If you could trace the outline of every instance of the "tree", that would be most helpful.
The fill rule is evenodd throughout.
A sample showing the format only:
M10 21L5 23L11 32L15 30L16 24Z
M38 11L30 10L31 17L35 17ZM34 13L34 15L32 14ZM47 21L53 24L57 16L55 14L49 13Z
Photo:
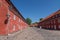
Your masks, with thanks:
M35 22L36 25L38 22Z
M26 18L26 22L30 25L32 22L33 21L29 18Z
M42 19L41 17L39 21L43 20L43 18Z

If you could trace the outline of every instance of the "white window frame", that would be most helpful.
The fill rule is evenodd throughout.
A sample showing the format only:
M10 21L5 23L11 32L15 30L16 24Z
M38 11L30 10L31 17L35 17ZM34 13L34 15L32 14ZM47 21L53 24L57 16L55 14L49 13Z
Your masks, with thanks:
M15 27L17 26L13 25L13 31L15 31Z
M58 23L60 23L60 17L58 20Z
M19 30L20 29L20 25L18 25Z
M14 14L14 20L16 20L16 16Z
M19 21L20 23L20 18Z
M56 29L56 25L54 25L54 29Z

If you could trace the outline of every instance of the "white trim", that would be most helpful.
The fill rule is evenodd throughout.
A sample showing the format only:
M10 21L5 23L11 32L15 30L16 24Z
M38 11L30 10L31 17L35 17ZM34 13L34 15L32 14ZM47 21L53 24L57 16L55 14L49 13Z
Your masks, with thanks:
M58 23L60 23L60 17L58 20Z
M20 25L18 25L19 30L20 29Z
M15 27L17 26L13 25L13 31L15 31Z
M20 23L20 18L19 21Z
M16 20L16 16L14 15L13 19Z
M54 29L56 29L56 25L54 25Z
M60 24L59 27L60 29Z

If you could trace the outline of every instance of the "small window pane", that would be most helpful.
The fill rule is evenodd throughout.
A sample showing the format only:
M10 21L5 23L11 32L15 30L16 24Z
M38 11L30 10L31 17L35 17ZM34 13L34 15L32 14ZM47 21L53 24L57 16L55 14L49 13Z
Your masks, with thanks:
M58 23L60 23L60 17L58 20Z
M20 18L19 21L20 23Z
M16 16L14 14L14 20L16 20Z
M60 24L59 27L60 29Z
M13 31L15 31L15 25L13 25Z

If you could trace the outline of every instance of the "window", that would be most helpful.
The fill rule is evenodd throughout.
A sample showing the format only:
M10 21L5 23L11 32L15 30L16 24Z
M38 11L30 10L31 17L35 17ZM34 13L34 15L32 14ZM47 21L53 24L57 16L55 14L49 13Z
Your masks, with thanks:
M58 20L58 23L60 23L60 17Z
M50 24L49 27L50 29Z
M7 18L4 22L4 24L7 24L8 23L8 19Z
M1 4L0 2L0 6L1 8Z
M56 18L56 14L54 17Z
M58 16L59 15L55 15L57 19Z
M54 29L56 29L56 25L54 25Z
M52 18L54 19L56 17L53 16Z
M60 29L60 24L59 27Z
M56 23L55 19L54 21L54 25Z
M20 23L20 18L19 21Z
M13 31L15 31L15 25L13 25Z
M58 17L60 17L60 13L56 15L58 15Z
M19 30L20 29L20 25L18 25Z
M52 20L51 23L52 24L53 24Z
M16 16L14 14L14 20L16 20Z

